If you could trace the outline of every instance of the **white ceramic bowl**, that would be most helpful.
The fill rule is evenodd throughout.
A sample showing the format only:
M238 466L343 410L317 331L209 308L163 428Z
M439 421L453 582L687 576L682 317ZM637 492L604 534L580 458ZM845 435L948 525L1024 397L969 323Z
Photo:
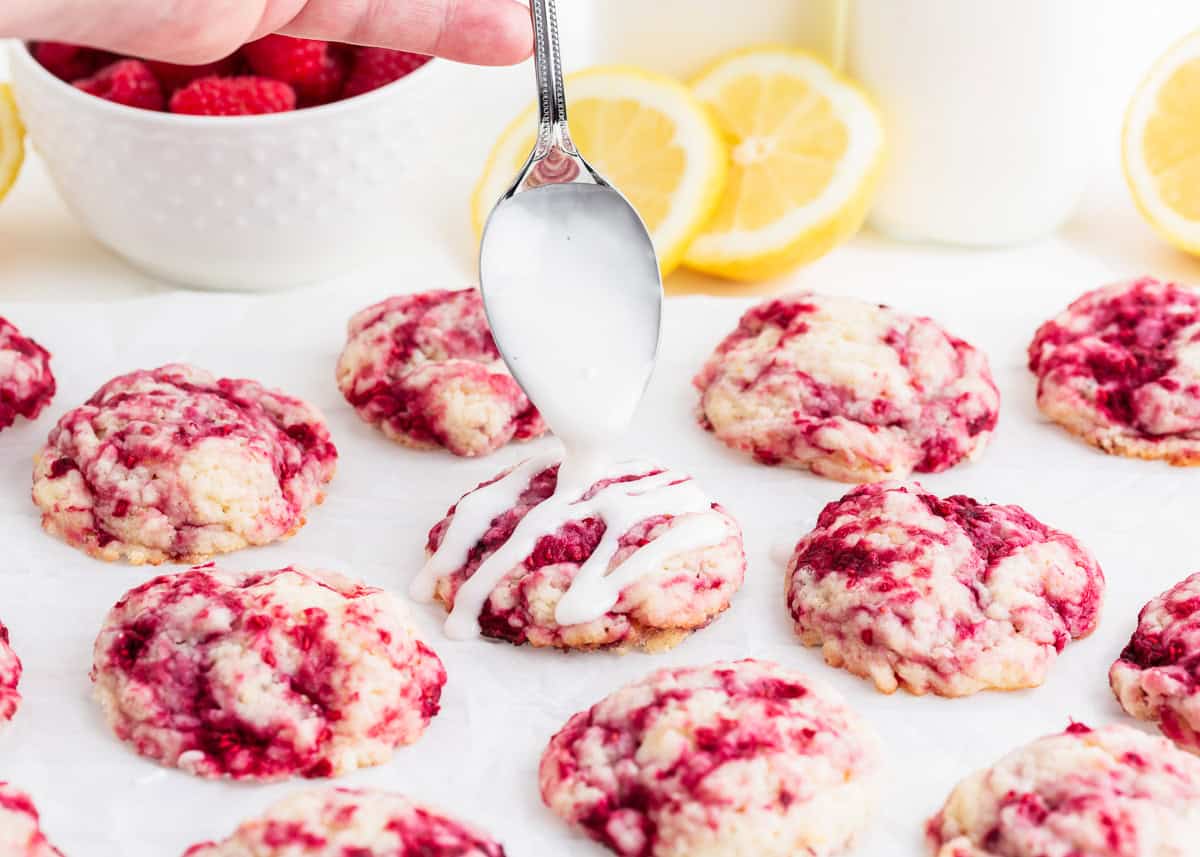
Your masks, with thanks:
M40 67L23 43L13 44L9 63L15 94L30 135L65 201L96 238L136 265L156 275L197 287L266 291L329 278L363 262L396 230L420 228L421 214L409 193L410 169L428 163L430 115L437 102L436 61L377 91L324 106L273 115L242 117L181 116L126 107L80 92Z

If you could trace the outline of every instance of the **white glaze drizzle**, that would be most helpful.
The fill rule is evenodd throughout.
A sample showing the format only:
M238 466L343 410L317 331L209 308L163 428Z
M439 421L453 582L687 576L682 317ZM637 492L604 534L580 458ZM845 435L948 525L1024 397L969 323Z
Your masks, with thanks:
M575 469L570 477L561 476L554 494L528 511L505 543L488 556L459 588L444 629L452 639L465 639L479 634L479 617L491 593L508 572L526 560L542 537L557 532L564 524L592 517L602 520L607 526L599 544L580 569L556 607L555 621L561 626L585 623L602 617L615 606L623 590L677 554L718 545L730 535L726 518L711 509L711 502L691 477L665 471L633 480L609 483L584 501L583 494L597 482L651 472L657 468L645 462L627 462L615 467ZM497 516L514 507L534 476L560 459L556 456L541 456L525 461L506 476L465 496L459 503L439 546L411 585L410 594L419 601L432 601L438 580L465 566L470 552ZM609 572L609 565L620 548L620 539L640 521L663 515L679 518L665 532L635 551Z

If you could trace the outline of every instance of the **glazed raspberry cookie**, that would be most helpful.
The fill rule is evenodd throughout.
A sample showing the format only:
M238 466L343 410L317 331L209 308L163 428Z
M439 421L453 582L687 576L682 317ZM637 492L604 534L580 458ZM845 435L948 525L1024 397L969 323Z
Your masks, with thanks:
M698 415L702 425L731 447L752 453L759 462L807 468L822 476L855 483L905 477L913 471L938 472L981 454L997 423L999 398L985 355L928 319L905 315L887 307L846 298L802 293L761 303L744 314L737 329L722 342L693 382L701 393Z
M188 562L251 545L262 545L288 537L302 527L306 510L323 499L323 490L334 474L337 454L322 415L309 404L247 380L217 379L208 373L186 365L168 365L155 370L133 372L106 383L86 404L63 415L35 461L33 499L42 511L43 529L96 557L111 561L124 559L132 563Z
M915 484L887 483L863 486L825 507L814 530L799 542L788 565L786 599L799 636L806 645L821 646L827 663L871 680L886 694L900 687L919 695L930 691L955 698L986 689L1014 689L1040 686L1056 657L1070 641L1089 635L1097 625L1106 581L1094 558L1073 537L1044 525L1018 506L985 505L964 496L936 497Z
M1128 645L1110 671L1110 684L1122 706L1128 713L1139 719L1158 723L1163 733L1184 748L1200 754L1200 572L1190 577L1147 604L1140 613L1138 626Z
M337 365L337 383L346 398L364 420L380 427L389 439L418 448L442 447L460 456L486 455L511 441L535 438L546 430L541 417L509 373L493 341L479 293L474 288L457 291L434 291L390 298L356 314L349 323L349 339Z
M612 694L587 711L576 714L550 742L540 764L541 795L548 808L621 857L694 857L728 855L763 857L828 857L850 848L872 817L880 763L878 742L872 730L831 690L771 663L745 660L700 667L661 670Z
M183 857L504 857L506 851L490 838L451 818L392 793L359 789L340 788L305 792L286 799L269 808L263 816L243 823L233 835L222 842L196 844Z
M445 672L437 656L414 636L405 611L391 595L332 573L287 568L266 572L232 573L209 565L157 578L127 593L109 614L95 643L93 677L96 695L115 734L144 756L202 777L273 781L295 776L328 777L388 761L396 747L415 742L437 711Z
M12 324L0 316L0 430L11 426L18 415L32 421L53 398L56 391L56 381L50 367L50 354L33 340L26 337Z
M21 698L18 687L22 671L22 663L11 647L8 628L0 622L0 721L10 721L17 711Z
M927 824L927 839L932 854L943 857L1194 857L1200 837L1200 760L1175 748L1170 742L1120 724L1095 730L1075 723L1062 734L1044 737L1008 755L994 766L966 778L954 790L940 812Z
M1107 453L1149 459L1163 459L1175 465L1200 465L1200 291L1145 278L1091 291L1072 303L1065 312L1039 329L1029 349L1029 367L1038 377L1037 402L1044 415Z
M450 613L446 626L449 636L463 638L477 633L518 644L576 649L641 647L650 650L668 649L724 611L743 580L746 564L740 528L691 478L648 463L625 462L584 487L559 486L557 457L544 455L526 462L467 493L431 531L427 546L428 562L410 591L416 600L441 602Z
M40 817L30 797L7 782L0 782L0 854L4 857L63 857L60 851L50 844L40 827Z

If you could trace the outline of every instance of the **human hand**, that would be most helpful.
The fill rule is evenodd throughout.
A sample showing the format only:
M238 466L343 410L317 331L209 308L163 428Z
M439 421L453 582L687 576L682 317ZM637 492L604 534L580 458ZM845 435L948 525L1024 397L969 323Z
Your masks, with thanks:
M273 32L302 37L385 47L440 56L451 60L484 65L504 65L522 61L533 51L529 10L516 0L25 0L13 3L0 0L0 36L81 44L119 53L184 64L201 64L222 58L243 44Z

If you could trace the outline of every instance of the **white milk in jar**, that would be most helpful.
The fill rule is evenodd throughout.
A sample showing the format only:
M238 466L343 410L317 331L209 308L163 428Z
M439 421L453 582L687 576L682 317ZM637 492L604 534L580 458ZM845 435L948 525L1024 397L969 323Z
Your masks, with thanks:
M889 150L884 179L871 216L872 225L896 237L971 245L998 245L1022 242L1050 233L1070 215L1085 187L1097 149L1090 79L1096 60L1098 6L1109 0L853 0L848 23L847 69L875 98L885 114Z

